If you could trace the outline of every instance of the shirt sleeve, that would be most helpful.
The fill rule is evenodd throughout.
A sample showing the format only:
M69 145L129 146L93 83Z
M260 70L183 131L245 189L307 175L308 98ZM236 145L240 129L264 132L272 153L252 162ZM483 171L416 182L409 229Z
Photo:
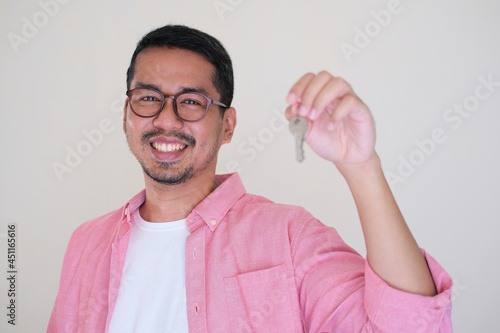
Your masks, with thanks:
M74 302L68 302L68 291L71 287L72 277L72 272L76 271L75 265L77 265L80 261L78 257L78 248L82 226L79 226L72 234L65 252L60 277L59 288L49 321L46 333L69 332L76 330L76 323L66 319L71 316L67 313L76 313L78 306L74 305Z
M306 332L382 332L386 333L395 332L399 333L406 332L452 332L451 317L451 278L437 262L423 250L438 293L431 297L409 293L391 287L376 274L365 259L345 243L334 229L323 224L316 219L312 219L301 228L292 241L292 258L294 263L296 284L305 328Z

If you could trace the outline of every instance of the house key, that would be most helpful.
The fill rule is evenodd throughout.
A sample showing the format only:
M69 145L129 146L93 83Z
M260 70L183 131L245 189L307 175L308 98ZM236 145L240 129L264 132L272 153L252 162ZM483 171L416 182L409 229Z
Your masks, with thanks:
M289 128L291 132L295 137L296 145L296 157L298 162L302 162L304 159L304 153L303 146L304 136L308 129L308 122L305 118L297 116L291 119L289 123Z

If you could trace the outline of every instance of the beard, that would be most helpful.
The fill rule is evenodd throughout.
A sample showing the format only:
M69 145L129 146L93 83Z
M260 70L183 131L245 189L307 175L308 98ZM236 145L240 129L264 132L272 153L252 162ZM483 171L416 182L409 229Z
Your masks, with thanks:
M219 147L220 135L222 131L222 121L214 134L215 139L211 147L207 146L209 143L200 143L200 150L209 150L209 153L204 162L199 167L195 168L194 162L190 164L181 170L173 171L173 168L175 168L176 162L156 162L154 167L148 167L145 162L135 155L145 174L157 183L170 186L182 184L195 177L198 172L205 169L217 158ZM172 131L168 132L160 129L150 131L146 132L141 135L141 143L144 145L149 145L148 141L151 138L160 135L170 136L178 138L189 144L187 148L194 148L197 144L195 139L191 136L180 132L176 132Z
M160 170L154 170L146 166L144 162L138 159L139 162L145 174L158 183L166 185L176 185L181 184L194 177L194 167L192 164L180 172L173 173L170 169L174 166L175 162L160 162L157 164ZM167 132L160 129L150 131L146 132L141 135L141 142L143 145L147 145L150 138L161 135L175 137L188 143L188 147L196 147L196 140L191 136L183 133L171 131L172 132Z
M163 170L159 171L154 171L146 167L143 162L139 162L145 174L151 178L155 182L166 185L177 185L185 183L188 180L194 177L195 174L193 165L189 165L188 167L181 171L174 173L168 171L171 167L173 163L163 162L159 163L159 167Z

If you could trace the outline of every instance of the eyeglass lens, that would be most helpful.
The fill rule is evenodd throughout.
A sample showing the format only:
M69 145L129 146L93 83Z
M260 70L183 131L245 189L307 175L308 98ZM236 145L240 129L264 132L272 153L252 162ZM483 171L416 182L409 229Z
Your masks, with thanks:
M205 96L197 93L190 93L188 92L177 95L174 105L176 108L177 114L181 119L189 121L195 121L203 118L207 110L210 101ZM158 113L162 107L163 97L159 92L149 89L135 89L129 97L131 106L133 111L141 116L147 117L151 117Z

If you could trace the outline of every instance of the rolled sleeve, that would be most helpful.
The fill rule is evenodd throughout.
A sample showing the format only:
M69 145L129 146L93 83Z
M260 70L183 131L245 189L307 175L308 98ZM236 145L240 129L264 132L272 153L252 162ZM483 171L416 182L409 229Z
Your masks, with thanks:
M452 332L451 317L451 292L452 282L450 277L434 259L422 250L435 284L438 294L432 297L409 293L391 287L374 272L367 261L351 248L345 244L334 228L327 227L313 218L300 231L300 235L293 244L296 281L304 324L306 332L373 332L396 333L409 332L413 333L424 332Z
M373 326L384 332L452 332L451 315L451 295L452 281L450 277L435 259L422 250L435 284L438 294L432 297L409 293L394 288L390 286L375 273L367 261L365 264L365 296L364 300L367 313Z

